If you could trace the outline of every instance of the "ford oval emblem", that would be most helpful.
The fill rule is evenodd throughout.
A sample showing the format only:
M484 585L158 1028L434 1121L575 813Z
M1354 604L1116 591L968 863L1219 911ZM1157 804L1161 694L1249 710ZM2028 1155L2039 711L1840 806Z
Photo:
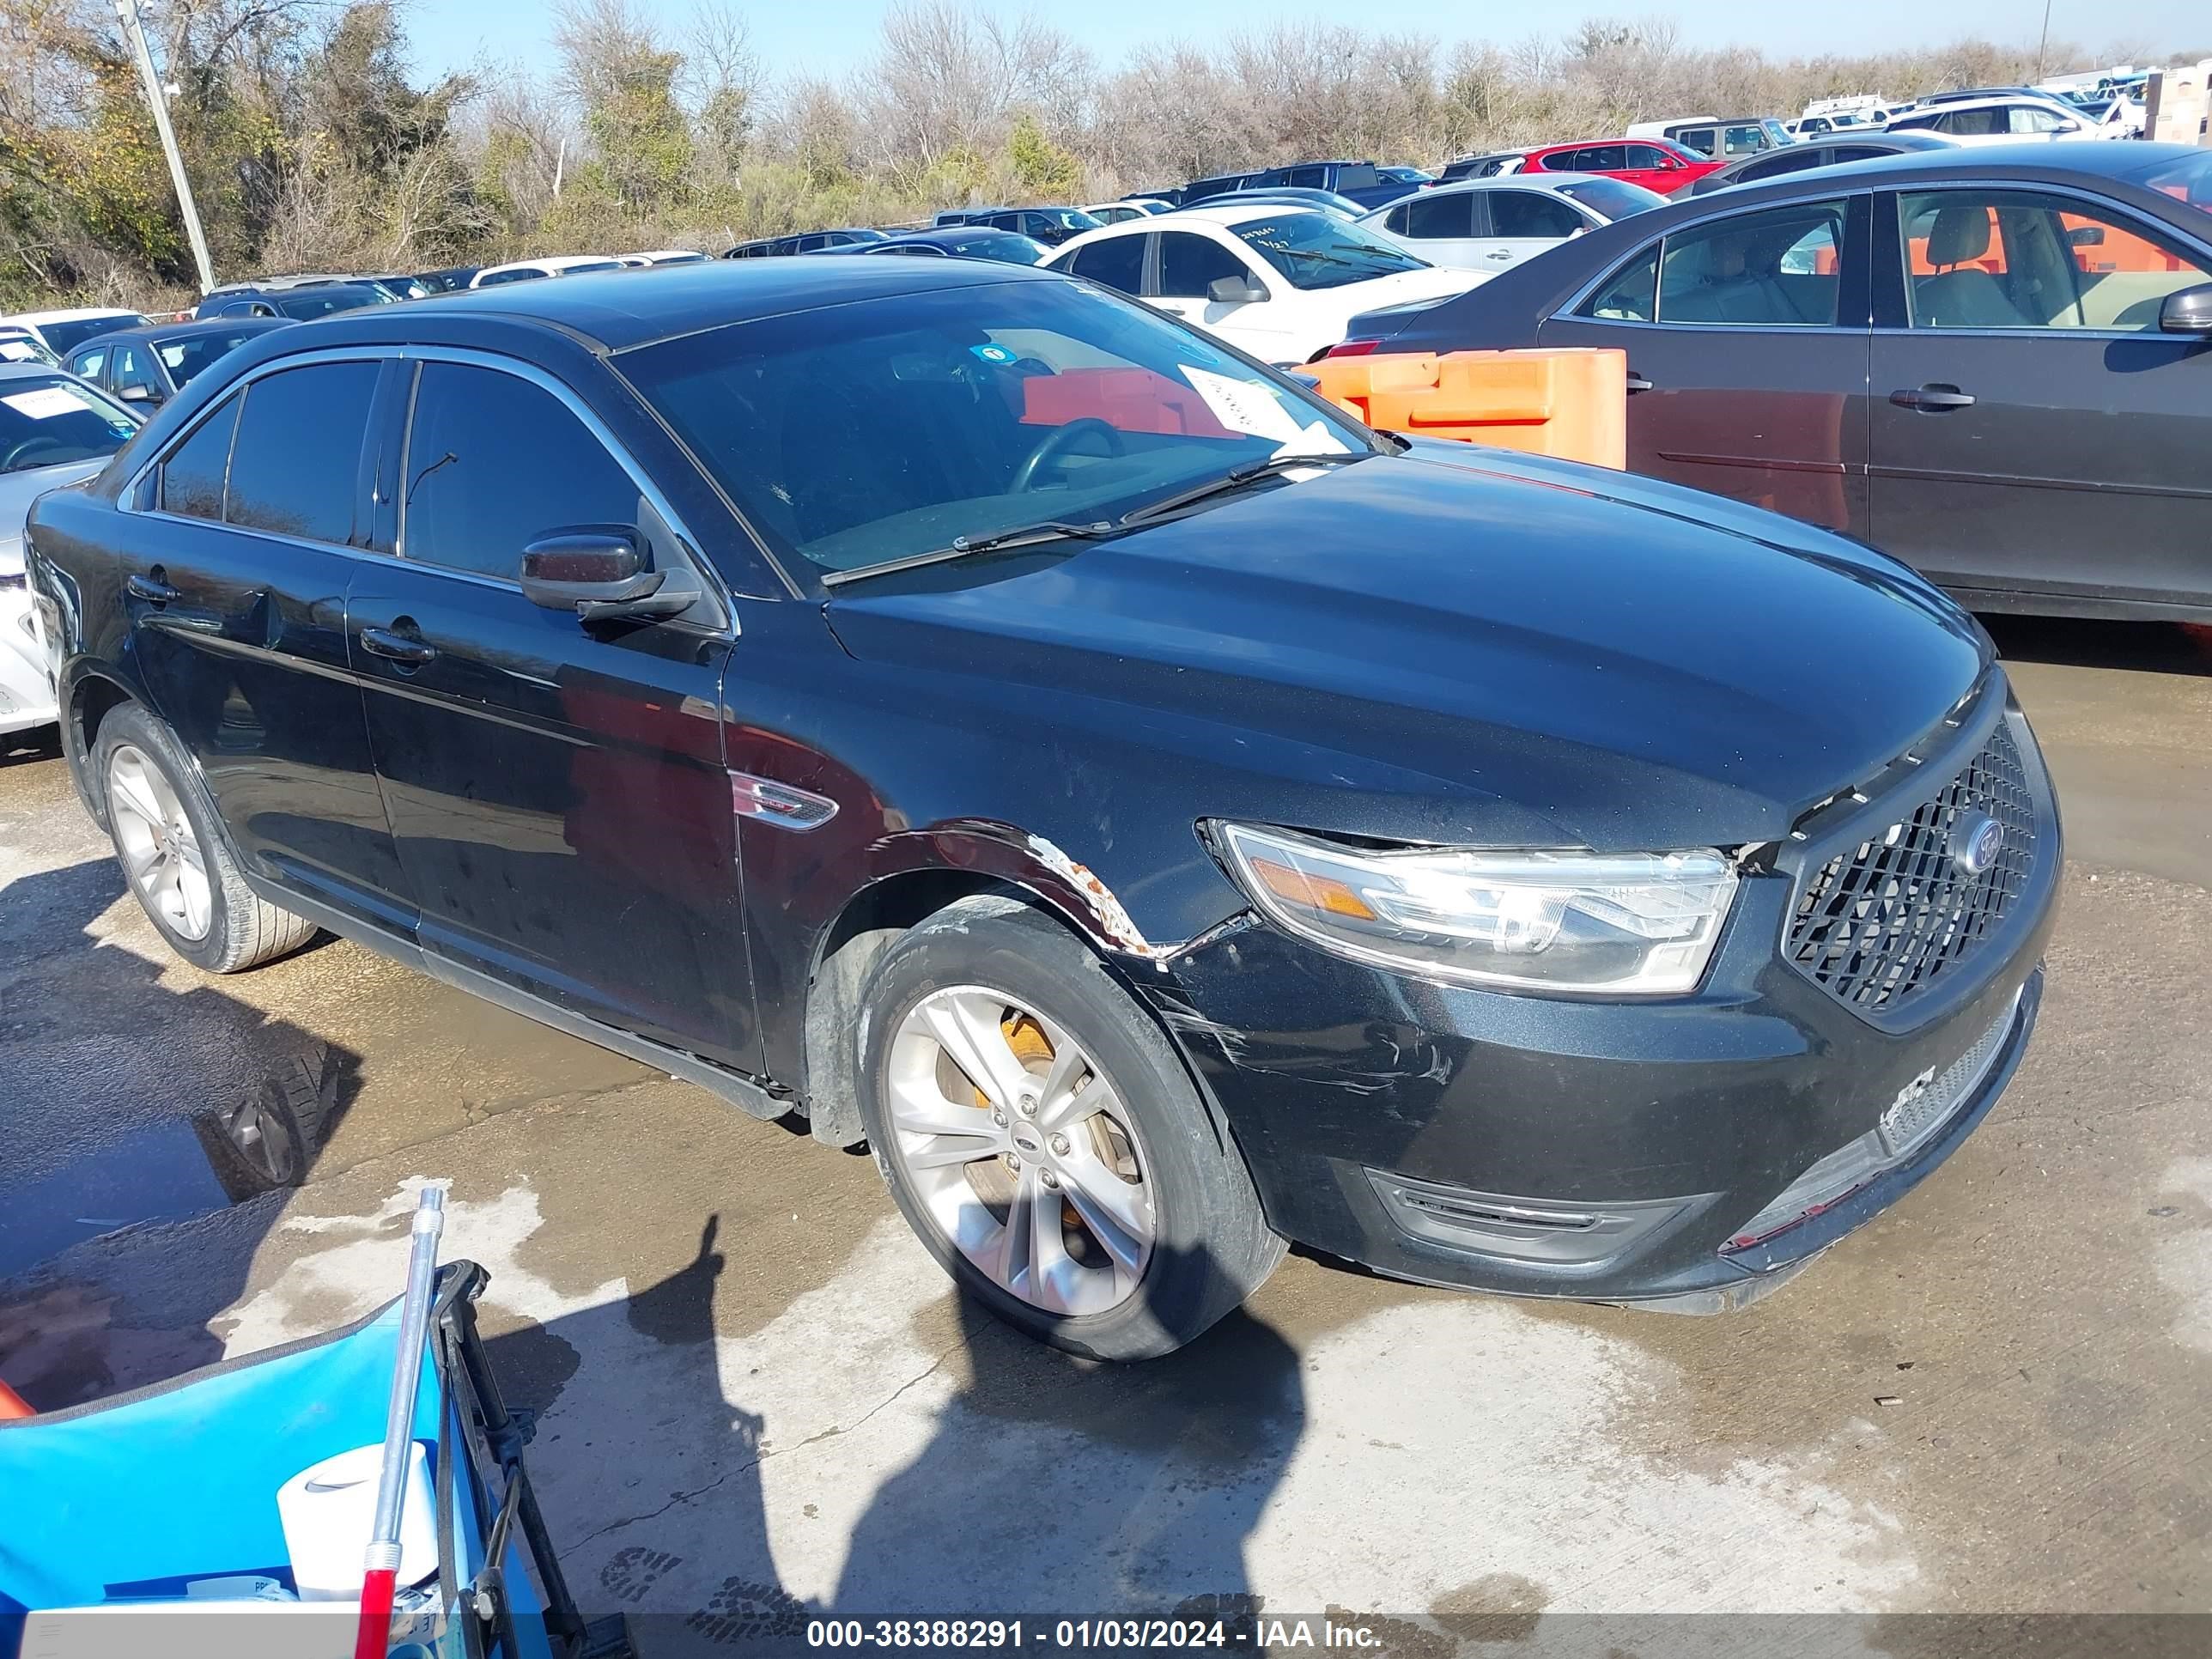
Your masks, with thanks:
M1996 861L2005 844L2006 834L2003 825L1984 813L1975 812L1962 817L1952 837L1954 860L1959 868L1967 876L1978 876L1989 871Z

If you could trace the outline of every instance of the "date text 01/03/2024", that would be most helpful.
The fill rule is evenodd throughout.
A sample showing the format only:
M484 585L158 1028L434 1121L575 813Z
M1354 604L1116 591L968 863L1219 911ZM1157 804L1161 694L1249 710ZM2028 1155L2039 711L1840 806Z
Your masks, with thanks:
M897 1649L909 1650L1001 1650L1030 1648L1068 1650L1171 1649L1219 1650L1235 1646L1278 1650L1297 1648L1371 1650L1381 1646L1381 1638L1364 1626L1316 1617L1208 1620L1119 1617L1060 1619L1017 1616L1006 1618L838 1619L809 1620L806 1644L814 1649Z

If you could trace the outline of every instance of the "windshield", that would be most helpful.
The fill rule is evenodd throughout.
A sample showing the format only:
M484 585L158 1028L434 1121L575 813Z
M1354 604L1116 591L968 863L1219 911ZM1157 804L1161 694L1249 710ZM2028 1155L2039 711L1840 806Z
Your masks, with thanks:
M264 295L262 299L285 316L296 320L307 320L342 311L386 302L372 289L354 285L313 287L285 294Z
M568 264L560 268L557 274L565 276L593 272L624 269L618 259L609 258L586 261Z
M67 375L0 378L0 473L12 473L110 456L135 434L137 423L124 410Z
M267 331L260 328L240 328L203 333L179 338L155 341L156 350L174 383L179 388L216 361L240 344Z
M1327 289L1427 267L1426 262L1384 240L1359 225L1344 222L1320 212L1299 211L1230 227L1295 287L1303 289Z
M893 296L742 323L621 353L614 362L757 528L825 572L861 570L1051 520L1098 523L1279 453L1368 452L1365 433L1332 410L1144 307L1067 283L1015 280Z
M40 324L40 331L50 348L58 356L65 356L77 346L100 335L146 324L149 319L133 313L120 313L99 317Z
M2137 182L2212 216L2212 150L2203 150L2176 160L2161 160L2136 175Z
M34 337L24 332L0 333L0 362L35 362L58 368L59 359Z
M1655 191L1626 181L1600 178L1559 185L1560 191L1611 222L1666 204L1667 198Z

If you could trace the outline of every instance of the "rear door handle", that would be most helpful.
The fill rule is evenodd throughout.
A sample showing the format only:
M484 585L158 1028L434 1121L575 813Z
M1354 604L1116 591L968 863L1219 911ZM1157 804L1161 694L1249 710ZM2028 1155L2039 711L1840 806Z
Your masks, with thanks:
M380 628L366 628L359 636L362 648L371 654L408 665L421 665L434 660L438 655L437 648L422 641Z
M1632 370L1626 374L1626 389L1631 394L1653 390L1653 382Z
M160 605L176 602L183 598L182 592L155 575L135 574L127 578L125 585L127 591L133 596L154 605Z
M1940 412L1973 405L1977 400L1973 395L1962 392L1954 385L1932 384L1915 389L1900 389L1890 394L1890 401L1895 405L1923 412Z

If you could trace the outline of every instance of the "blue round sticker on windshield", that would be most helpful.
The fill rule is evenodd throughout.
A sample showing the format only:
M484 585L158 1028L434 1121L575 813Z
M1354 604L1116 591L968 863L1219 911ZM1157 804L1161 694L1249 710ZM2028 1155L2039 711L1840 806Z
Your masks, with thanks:
M994 343L986 343L970 347L972 354L988 362L997 364L1007 364L1017 361L1016 354L1006 347Z

